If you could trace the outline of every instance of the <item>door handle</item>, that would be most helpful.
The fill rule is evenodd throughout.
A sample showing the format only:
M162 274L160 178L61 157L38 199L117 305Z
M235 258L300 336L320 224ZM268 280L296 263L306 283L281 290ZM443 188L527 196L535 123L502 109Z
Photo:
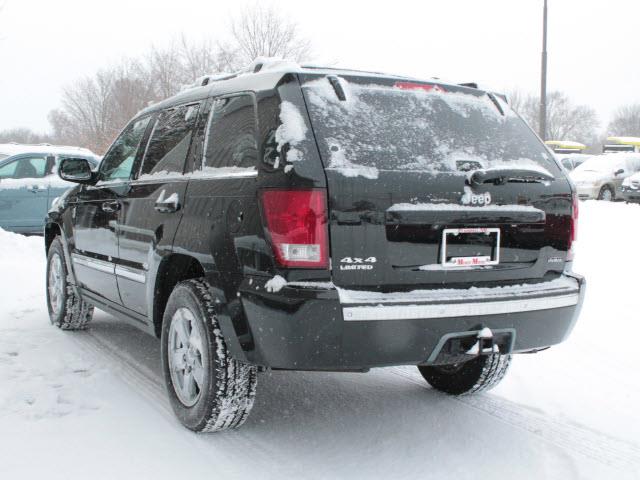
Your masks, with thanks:
M165 190L162 190L158 198L155 203L154 209L161 213L173 213L179 210L180 206L179 195L175 192L165 198Z
M37 192L45 190L46 188L38 186L39 185L35 185L28 187L28 190L33 193L37 193Z
M118 201L110 201L106 202L103 202L101 207L103 211L111 213L115 212L120 210L121 206L120 202Z

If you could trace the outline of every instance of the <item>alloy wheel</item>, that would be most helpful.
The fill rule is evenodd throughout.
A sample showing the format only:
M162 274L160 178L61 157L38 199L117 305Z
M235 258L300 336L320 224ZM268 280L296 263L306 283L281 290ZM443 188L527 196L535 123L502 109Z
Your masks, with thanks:
M171 320L168 342L168 357L170 374L174 390L181 403L188 408L195 405L201 396L205 378L205 370L206 360L203 345L203 338L201 327L194 314L188 308L180 307L174 314Z
M62 307L64 295L64 275L63 271L62 260L59 254L56 253L52 255L49 266L48 285L49 301L51 309L54 315L58 315Z

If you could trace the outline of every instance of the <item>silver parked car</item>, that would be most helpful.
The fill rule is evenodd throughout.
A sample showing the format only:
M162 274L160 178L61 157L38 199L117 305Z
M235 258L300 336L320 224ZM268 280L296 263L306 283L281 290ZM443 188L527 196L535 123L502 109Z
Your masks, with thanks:
M570 178L575 182L580 200L597 199L611 201L622 198L622 184L624 179L640 171L640 153L611 153L609 154L597 155L592 157L570 172Z
M593 157L593 155L583 154L578 153L566 154L556 154L555 155L562 165L567 171L572 171L583 163L587 160Z
M0 144L0 228L10 231L27 234L42 233L46 214L54 200L73 185L62 180L57 176L57 168L62 158L82 158L87 160L93 168L97 168L100 158L88 149L76 147L67 147L44 144L38 145L25 145L13 144Z

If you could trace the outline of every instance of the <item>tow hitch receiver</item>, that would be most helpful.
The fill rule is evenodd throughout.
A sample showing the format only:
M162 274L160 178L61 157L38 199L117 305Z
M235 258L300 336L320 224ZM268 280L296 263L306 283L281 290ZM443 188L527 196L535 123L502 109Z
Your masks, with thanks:
M477 330L452 333L444 335L440 340L425 364L430 365L441 365L459 363L469 360L479 355L484 355L494 353L506 354L512 352L516 334L515 329L502 329L492 330L487 327L482 327Z

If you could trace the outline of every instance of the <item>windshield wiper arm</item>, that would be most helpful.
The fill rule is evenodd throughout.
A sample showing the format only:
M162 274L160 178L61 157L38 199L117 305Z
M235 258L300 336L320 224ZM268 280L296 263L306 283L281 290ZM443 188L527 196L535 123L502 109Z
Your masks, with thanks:
M542 183L553 181L555 178L550 174L537 170L522 168L498 168L492 169L477 170L468 177L470 185L479 185L486 183L503 184L509 182Z

